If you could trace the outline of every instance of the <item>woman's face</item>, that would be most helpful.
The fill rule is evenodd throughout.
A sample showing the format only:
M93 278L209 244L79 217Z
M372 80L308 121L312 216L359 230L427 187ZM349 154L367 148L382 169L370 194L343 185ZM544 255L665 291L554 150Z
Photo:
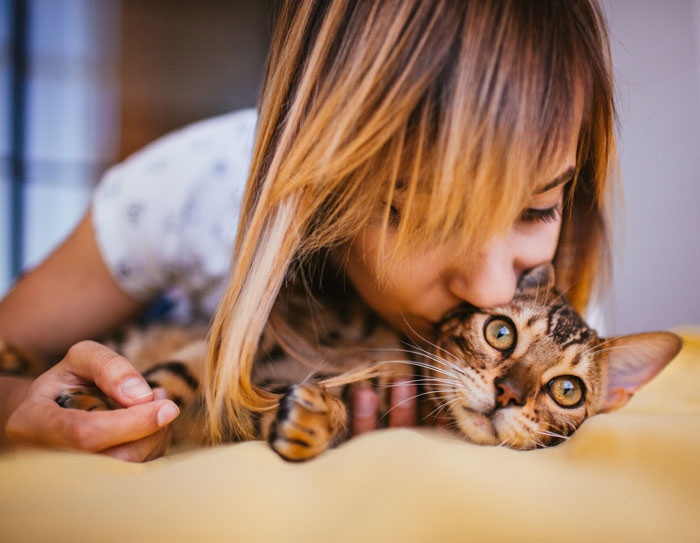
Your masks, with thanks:
M376 252L380 242L381 226L374 224L367 225L349 245L345 267L347 275L364 300L391 325L413 338L430 332L446 312L465 301L480 308L488 308L509 303L514 295L518 280L523 272L553 259L557 246L561 224L561 208L565 184L573 175L576 156L576 141L572 141L562 163L552 166L553 177L539 181L537 186L543 189L506 234L497 239L492 239L478 257L468 260L448 244L429 251L416 254L386 266L384 283L378 280ZM387 239L387 252L391 250L391 232Z

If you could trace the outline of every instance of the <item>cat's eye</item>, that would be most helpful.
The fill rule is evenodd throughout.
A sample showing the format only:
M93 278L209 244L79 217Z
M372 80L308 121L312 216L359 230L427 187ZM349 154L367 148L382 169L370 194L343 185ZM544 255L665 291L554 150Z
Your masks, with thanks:
M516 332L515 327L510 320L502 317L495 317L487 321L484 330L484 335L487 342L496 349L502 351L509 351L514 348L516 340Z
M548 383L547 387L549 395L557 404L563 407L570 408L577 407L582 401L584 394L584 386L582 382L578 377L568 375L554 378Z

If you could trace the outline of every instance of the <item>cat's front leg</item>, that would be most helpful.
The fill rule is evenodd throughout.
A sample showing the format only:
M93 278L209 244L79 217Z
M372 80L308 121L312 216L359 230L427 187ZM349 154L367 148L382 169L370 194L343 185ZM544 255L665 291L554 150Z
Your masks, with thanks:
M275 414L264 418L262 422L262 430L263 436L275 452L288 461L304 461L315 457L326 449L346 439L348 435L348 412L342 401L336 398L323 386L316 384L292 385L283 397Z

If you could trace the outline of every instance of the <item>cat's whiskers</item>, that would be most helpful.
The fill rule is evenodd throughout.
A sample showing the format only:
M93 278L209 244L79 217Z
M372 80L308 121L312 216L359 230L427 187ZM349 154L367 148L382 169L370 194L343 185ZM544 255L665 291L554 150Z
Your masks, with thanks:
M456 371L462 373L463 369L449 360L440 356L436 353L432 353L421 347L416 345L410 345L415 350L408 349L403 352L405 352L421 357L427 358L433 361ZM445 352L457 362L461 360L446 350L441 349Z
M425 356L434 360L443 362L443 363L447 364L454 369L461 369L456 365L447 358L444 358L437 353L436 352L432 352L418 345L410 345L415 349L421 353ZM445 349L432 342L425 340L430 346L444 353L455 362L462 362L457 356Z
M511 447L513 443L513 438L509 438L507 437L496 446L498 447L503 447L501 446Z
M409 345L414 349L374 349L377 351L382 351L387 352L396 351L430 359L443 367L446 371L451 370L463 375L467 375L464 369L448 360L443 358L436 354L428 351L416 345ZM448 375L445 371L441 371L436 367L417 360L411 362L413 365L427 369L432 370ZM457 361L459 361L459 359L444 349L441 349ZM453 377L457 377L456 375L452 375ZM436 348L440 349L437 345Z
M568 288L563 291L559 292L553 299L552 303L557 302L562 300L566 295L570 291L577 285L578 281L579 280L577 280L572 282L572 283Z
M450 396L454 395L456 386L452 384L437 386L429 383L424 386L428 387L422 393L429 394L438 395L442 397ZM413 380L411 381L406 381L399 383L388 383L377 385L378 388L385 389L401 387L412 384L423 384L418 380Z
M622 345L620 346L615 346L603 348L599 350L590 352L591 355L594 355L610 351L619 349L623 349L634 348L634 346L630 345Z
M444 366L450 367L444 362L447 362L438 357L434 356L425 355L424 353L403 349L381 348L377 348L372 351L383 352L397 352L416 355L416 356L429 358L434 361ZM403 361L412 364L419 362L417 361ZM377 361L376 364L380 364L387 361L381 361ZM395 362L393 361L388 361L389 362Z
M453 378L458 379L458 376L445 370L423 362L417 361L393 360L385 361L377 362L376 365L394 363L411 365L426 368L424 369L432 370L436 372Z
M539 434L557 438L567 440L571 437L547 430L543 430L541 429L536 431Z
M462 384L458 382L453 380L439 378L425 377L418 378L409 380L402 380L399 382L395 382L384 385L382 385L388 388L391 387L400 387L406 385L414 384L419 385L430 385L437 384L449 386L453 387L457 387Z
M536 448L538 447L542 448L547 446L535 435L540 434L540 428L536 423L535 425L520 412L517 412L511 420L509 427L516 435L525 436L525 443L517 447L524 449L528 449L533 448L529 445L534 444Z
M455 397L445 401L441 402L437 407L427 414L425 418L427 419L435 414L437 416L442 410L446 410L452 405L462 400L462 397Z
M542 440L533 436L531 440L535 447L531 447L529 446L529 442L530 441L526 442L526 447L527 449L534 448L546 448L547 446Z
M574 432L576 431L577 427L578 426L571 421L567 419L564 419L560 421L565 425L560 431L565 432L568 426L569 431L569 435Z
M447 360L435 355L429 355L418 353L412 353L414 354L428 358L448 369L455 371L455 372L464 374L465 373L463 369L459 367Z
M594 345L593 346L582 353L582 357L601 347L608 344L613 342L623 336L614 336L616 337L608 338L606 341L600 342Z
M453 354L442 348L437 345L423 336L413 328L402 313L402 317L409 330L414 333L417 337L430 346L443 352L449 356L456 358ZM417 348L421 349L421 347L416 345Z
M422 396L434 393L431 391L426 392L422 392L405 399L393 406L380 417L377 422L378 423L380 422L386 417L395 409L405 404Z

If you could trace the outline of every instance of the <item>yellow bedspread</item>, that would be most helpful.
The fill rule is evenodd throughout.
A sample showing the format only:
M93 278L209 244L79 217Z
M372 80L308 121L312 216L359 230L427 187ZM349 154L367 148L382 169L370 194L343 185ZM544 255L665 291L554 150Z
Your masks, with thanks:
M247 443L172 455L144 465L132 465L99 456L56 452L38 452L0 457L0 541L318 541L700 541L700 329L683 331L685 345L678 359L621 411L589 420L569 442L551 449L527 452L472 446L428 431L392 430L365 435L306 464L286 464L261 443Z

